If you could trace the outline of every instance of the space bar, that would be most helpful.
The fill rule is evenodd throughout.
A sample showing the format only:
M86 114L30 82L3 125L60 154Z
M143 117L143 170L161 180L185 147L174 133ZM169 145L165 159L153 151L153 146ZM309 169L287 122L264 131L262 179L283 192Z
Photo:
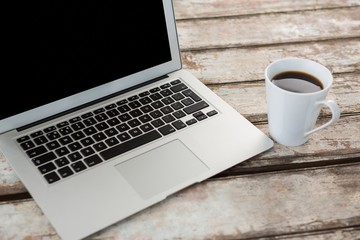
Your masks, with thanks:
M140 146L150 142L161 137L161 135L158 131L154 130L145 134L122 143L111 148L105 150L101 152L100 153L104 160L107 160L113 157L115 157L121 154L136 148Z

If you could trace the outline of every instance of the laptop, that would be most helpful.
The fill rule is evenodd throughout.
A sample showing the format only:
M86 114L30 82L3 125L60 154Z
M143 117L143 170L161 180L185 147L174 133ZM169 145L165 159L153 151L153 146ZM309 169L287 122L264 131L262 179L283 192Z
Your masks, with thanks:
M6 93L1 93L0 130L0 149L19 178L62 239L67 240L83 239L160 201L172 194L202 181L273 147L273 141L207 87L190 72L182 68L181 58L173 9L172 0L138 1L88 1L51 1L7 2L3 7L8 20L3 32L5 43L3 52Z

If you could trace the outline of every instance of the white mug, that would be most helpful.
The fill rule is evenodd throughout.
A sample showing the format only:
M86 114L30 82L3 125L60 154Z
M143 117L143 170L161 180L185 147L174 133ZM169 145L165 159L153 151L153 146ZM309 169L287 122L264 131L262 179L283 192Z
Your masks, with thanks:
M269 132L272 138L277 142L286 146L297 146L306 142L311 134L336 122L340 116L340 108L334 101L325 99L333 83L333 79L331 71L321 64L308 59L296 58L285 58L273 62L268 65L265 71L265 77L266 95ZM297 85L298 81L303 82L296 77L303 76L313 77L320 82L319 86L311 84L310 85L319 89L312 90L306 88L308 92L301 89ZM321 108L325 106L331 110L332 118L327 123L315 128L316 121L319 115ZM294 73L297 80L291 79L290 76L284 76L289 72ZM281 76L285 81L274 80L277 76ZM291 83L286 85L287 80Z

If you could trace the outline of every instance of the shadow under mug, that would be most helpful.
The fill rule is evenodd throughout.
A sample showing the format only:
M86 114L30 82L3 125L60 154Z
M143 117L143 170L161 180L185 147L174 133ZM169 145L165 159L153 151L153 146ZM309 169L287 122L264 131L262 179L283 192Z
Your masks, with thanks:
M334 100L326 100L326 97L332 85L333 81L332 74L329 69L322 65L309 59L295 58L284 58L270 63L265 70L265 79L266 95L269 132L272 138L277 142L286 146L297 146L306 142L311 134L320 130L336 122L340 116L340 109ZM280 73L290 71L301 72L311 75L321 81L323 88L319 91L307 93L302 93L285 90L274 84L273 78ZM327 122L319 127L315 127L320 111L324 107L328 107L332 114L332 118Z

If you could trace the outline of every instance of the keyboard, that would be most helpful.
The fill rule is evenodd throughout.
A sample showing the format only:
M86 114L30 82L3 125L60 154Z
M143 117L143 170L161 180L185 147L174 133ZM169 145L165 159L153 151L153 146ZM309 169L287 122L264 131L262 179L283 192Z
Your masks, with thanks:
M35 166L49 184L54 183L98 165L117 156L155 140L173 133L217 114L218 112L212 108L205 112L209 104L180 80L178 79L170 82L121 100L109 104L72 118L47 127L18 138L17 141Z

